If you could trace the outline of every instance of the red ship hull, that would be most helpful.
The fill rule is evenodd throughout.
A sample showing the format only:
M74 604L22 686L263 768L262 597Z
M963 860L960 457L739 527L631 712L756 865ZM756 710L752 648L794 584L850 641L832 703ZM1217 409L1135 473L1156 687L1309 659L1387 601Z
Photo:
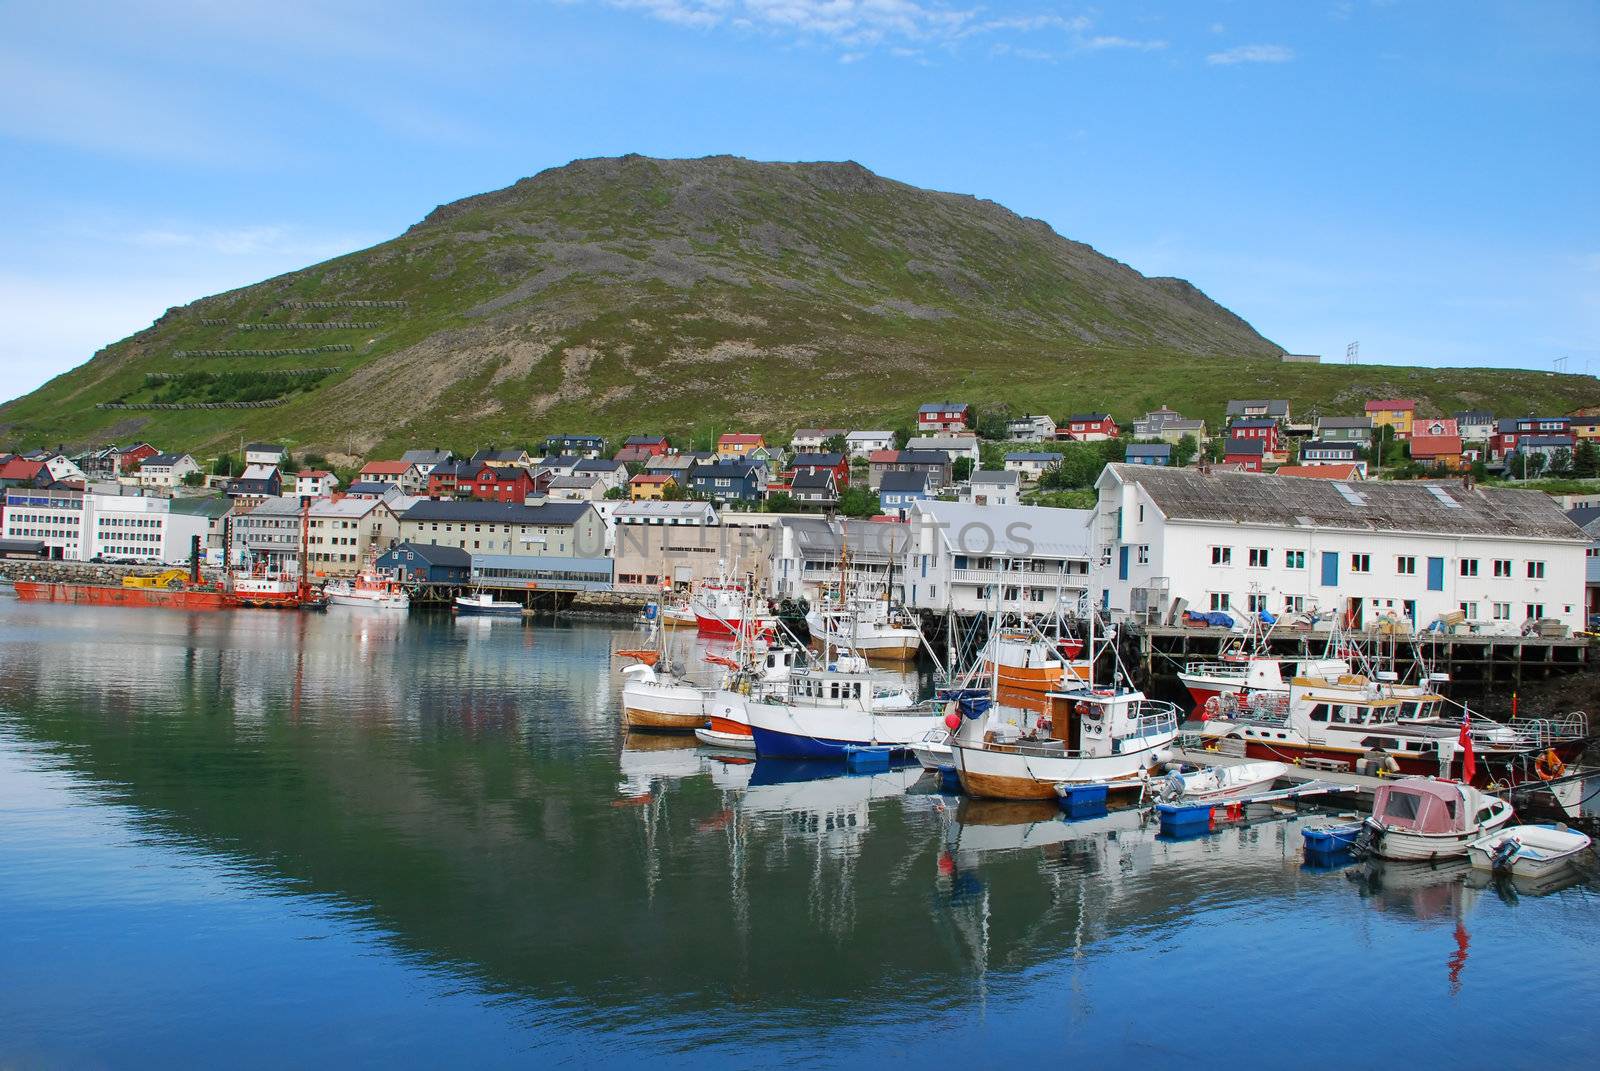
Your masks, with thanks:
M148 607L194 611L225 609L229 604L228 595L220 590L181 588L130 588L122 586L28 581L19 580L14 583L18 597L25 601L55 602L84 605Z

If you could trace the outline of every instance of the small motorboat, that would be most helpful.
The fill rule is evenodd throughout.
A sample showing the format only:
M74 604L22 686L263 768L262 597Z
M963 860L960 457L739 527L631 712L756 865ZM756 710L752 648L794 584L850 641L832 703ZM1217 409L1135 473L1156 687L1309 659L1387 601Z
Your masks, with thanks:
M1512 821L1513 809L1508 802L1460 782L1409 776L1376 788L1372 814L1365 819L1356 849L1385 860L1433 862L1466 857L1468 845L1497 831Z
M1274 783L1289 771L1288 765L1280 762L1263 761L1227 766L1210 767L1189 772L1171 771L1156 784L1156 789L1163 801L1211 802L1231 800L1270 790Z
M1308 853L1324 855L1333 855L1351 850L1364 827L1360 821L1332 825L1305 826L1301 830L1305 849Z
M454 601L454 610L458 615L501 617L520 617L523 611L522 603L497 599L492 595L484 592L471 595L457 596Z
M1510 825L1467 845L1468 860L1474 868L1525 878L1542 878L1570 865L1591 847L1592 841L1588 835L1561 824Z
M950 732L946 727L931 728L918 740L911 744L910 750L924 770L952 769L952 749L949 742Z

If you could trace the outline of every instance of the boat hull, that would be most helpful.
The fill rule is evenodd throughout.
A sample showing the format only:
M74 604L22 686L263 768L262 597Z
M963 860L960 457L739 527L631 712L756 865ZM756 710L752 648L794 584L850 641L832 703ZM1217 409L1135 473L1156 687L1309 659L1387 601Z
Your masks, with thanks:
M377 597L335 592L325 592L330 605L354 607L368 609L399 611L409 610L410 604L409 597L404 595L393 595Z
M1510 874L1514 877L1535 879L1547 877L1568 868L1589 850L1592 842L1586 835L1572 830L1542 832L1544 827L1523 827L1504 828L1467 845L1468 862L1476 869ZM1537 856L1519 852L1505 868L1496 868L1495 857L1503 841L1514 836L1538 852Z
M847 747L888 747L898 752L905 753L930 730L943 724L939 715L869 713L844 707L812 707L765 703L748 703L746 710L758 755L778 758L843 759Z
M753 735L748 724L729 718L714 715L693 731L697 740L710 746L746 751L755 751L756 747Z
M1356 762L1369 756L1369 752L1331 746L1297 742L1265 740L1243 737L1245 741L1245 757L1299 764L1305 759L1322 760L1344 760L1352 770ZM1516 783L1519 779L1512 757L1489 752L1477 753L1475 775L1472 783L1479 787L1498 780ZM1394 751L1387 753L1398 768L1397 773L1410 776L1440 776L1439 762L1435 755ZM1582 751L1583 741L1556 744L1554 748L1565 762L1574 763ZM1460 778L1460 762L1456 759L1448 776ZM1212 736L1207 738L1208 744L1224 738L1237 740L1241 737Z
M1374 835L1372 854L1380 859L1403 862L1429 862L1465 858L1469 844L1493 833L1511 821L1512 813L1507 807L1503 812L1481 826L1459 833L1427 834L1392 828L1385 829L1369 818L1365 823L1370 835Z
M1060 664L1034 667L1011 666L1003 663L996 667L992 660L984 662L984 675L989 678L997 678L1000 687L1038 694L1061 690L1077 681L1088 681L1088 666Z
M684 684L649 682L628 682L623 688L622 701L625 724L631 728L659 731L692 732L705 724L708 718L707 697L700 689Z
M1164 732L1144 738L1142 746L1115 755L1058 757L990 745L976 746L957 744L952 748L952 759L965 793L980 798L1015 800L1053 800L1057 798L1056 785L1064 783L1111 783L1136 780L1166 755L1176 732Z
M193 611L224 610L230 604L226 593L220 590L152 588L130 588L119 586L27 581L19 580L14 584L16 594L22 601L53 602L84 605L160 608Z

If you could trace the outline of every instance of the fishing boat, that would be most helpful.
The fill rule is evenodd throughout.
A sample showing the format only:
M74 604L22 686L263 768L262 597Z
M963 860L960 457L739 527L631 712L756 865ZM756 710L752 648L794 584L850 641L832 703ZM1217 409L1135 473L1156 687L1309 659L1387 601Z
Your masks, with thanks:
M783 758L844 759L847 748L884 747L903 753L942 721L942 715L929 705L894 710L880 709L877 704L878 686L863 659L839 660L816 667L797 667L785 687L763 696L719 692L718 701L736 710L741 703L759 755Z
M1385 860L1430 862L1467 856L1468 846L1507 825L1514 815L1510 803L1461 782L1415 777L1407 777L1376 788L1372 813L1365 820L1356 849Z
M1097 688L1092 669L1099 655L1107 653L1116 661L1115 648L1095 632L1095 620L1092 616L1085 665L1091 670L1086 678L1072 677L1073 689L1048 691L1045 709L1015 709L974 701L958 702L959 724L952 736L952 759L964 791L971 796L996 799L1057 799L1059 786L1105 785L1110 789L1141 782L1154 767L1167 760L1178 727L1178 710L1172 703L1150 699L1140 691L1124 685ZM1118 660L1114 680L1127 680ZM998 679L999 667L991 661L989 671Z
M1590 849L1592 842L1588 835L1561 824L1510 825L1467 845L1468 860L1475 869L1507 874L1521 878L1537 879L1549 876L1573 864Z
M708 717L708 703L715 690L690 683L677 673L661 673L656 664L640 661L623 668L622 704L625 723L629 728L662 731L692 732L704 726Z
M496 599L492 594L480 592L470 595L457 596L453 602L453 609L456 614L462 616L501 617L520 617L525 609L521 603L513 601Z
M695 620L699 633L704 636L735 639L741 631L748 601L744 585L725 578L703 582L694 589L688 607Z
M1423 685L1396 686L1361 675L1345 673L1330 677L1292 679L1288 695L1223 693L1208 705L1198 725L1205 746L1242 748L1246 757L1295 763L1309 760L1358 772L1462 777L1465 763L1460 738L1461 718L1446 717L1443 698ZM1474 784L1502 781L1514 785L1534 775L1536 757L1550 751L1561 762L1570 762L1581 752L1588 732L1587 716L1577 712L1563 717L1496 722L1482 718L1467 719L1476 765Z
M1226 766L1217 766L1187 772L1171 771L1158 781L1156 789L1163 801L1201 803L1231 800L1270 790L1275 782L1290 770L1286 763L1265 761Z
M262 609L298 609L304 603L316 597L300 575L283 570L258 565L248 570L234 570L229 583L232 605Z
M1088 662L1080 658L1084 648L1083 642L1072 638L1051 635L1030 626L1002 629L995 632L985 644L982 657L984 674L996 679L1000 688L1016 689L1041 694L1078 687L1090 677L1091 669Z
M855 597L838 606L826 606L810 611L806 619L811 638L821 644L847 649L868 657L906 661L916 658L922 644L921 631L903 610L893 607L886 597Z
M120 606L200 611L220 610L230 605L228 594L217 585L187 583L175 586L144 588L116 585L16 580L14 584L15 594L21 601L66 603L83 605Z
M693 628L697 626L696 616L687 598L670 597L661 601L659 616L661 626L668 629Z
M349 606L371 609L406 611L410 608L410 597L401 584L390 576L369 567L352 579L338 579L328 582L322 590L331 605Z

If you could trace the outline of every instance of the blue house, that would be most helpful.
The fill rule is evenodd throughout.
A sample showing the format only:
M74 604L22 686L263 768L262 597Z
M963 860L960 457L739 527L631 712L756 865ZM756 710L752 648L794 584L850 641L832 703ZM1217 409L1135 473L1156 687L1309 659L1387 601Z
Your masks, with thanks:
M441 584L467 583L471 576L472 560L470 553L457 547L418 544L407 542L395 546L376 560L378 571L391 572L401 581Z
M1134 464L1160 466L1170 466L1172 462L1172 445L1167 443L1134 443L1127 447L1125 458L1127 463Z
M758 502L764 497L766 468L762 465L743 461L721 461L694 465L689 471L687 478L687 489L718 501Z
M927 484L927 474L922 471L895 472L883 473L878 491L881 509L885 512L903 512L909 509L914 502L925 500L931 497Z

